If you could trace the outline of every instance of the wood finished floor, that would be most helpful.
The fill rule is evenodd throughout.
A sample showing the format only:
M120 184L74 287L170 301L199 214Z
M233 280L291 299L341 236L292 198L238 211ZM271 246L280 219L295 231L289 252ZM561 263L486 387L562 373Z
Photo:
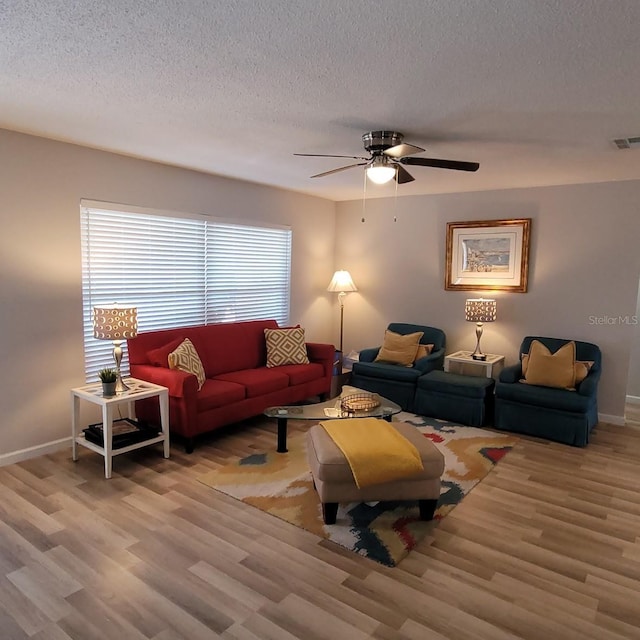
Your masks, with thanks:
M625 419L627 423L633 426L640 426L640 404L635 404L628 403L625 408Z
M418 640L526 639L540 640L640 638L640 428L599 425L588 448L580 449L524 438L397 568L390 569L351 553L198 483L196 477L236 457L275 446L275 425L255 419L238 430L210 439L189 457L173 445L171 459L163 460L159 445L114 459L113 480L103 479L103 458L83 448L76 464L67 450L0 469L0 638L47 640L209 640L216 637L231 640L359 640L364 638ZM293 422L293 430L307 429L308 423Z

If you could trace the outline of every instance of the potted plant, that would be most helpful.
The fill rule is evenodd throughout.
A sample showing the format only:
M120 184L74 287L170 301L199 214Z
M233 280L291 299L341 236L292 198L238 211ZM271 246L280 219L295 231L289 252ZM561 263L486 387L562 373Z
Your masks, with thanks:
M115 369L109 368L104 368L99 371L98 375L102 383L103 396L108 397L116 395L116 390L117 374Z

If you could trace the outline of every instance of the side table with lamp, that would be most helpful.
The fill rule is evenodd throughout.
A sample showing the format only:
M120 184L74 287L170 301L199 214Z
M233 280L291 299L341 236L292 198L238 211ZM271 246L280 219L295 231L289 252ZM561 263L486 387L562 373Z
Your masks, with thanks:
M483 323L496 321L497 315L497 305L495 300L479 298L480 299L467 299L465 303L465 321L476 323L476 347L473 352L461 350L445 356L444 365L444 371L463 375L482 376L496 379L504 365L505 356L501 355L483 353L480 346L480 340L483 333Z
M504 365L504 355L484 354L480 347L480 339L483 334L483 322L492 322L496 320L496 300L481 299L467 299L465 305L465 320L476 323L476 347L474 351L460 351L444 356L444 371L432 371L419 378L417 385L415 403L416 413L471 426L480 427L492 422L493 416L495 379Z
M111 478L113 457L151 444L163 443L163 457L168 458L170 454L169 431L169 411L168 388L129 377L126 382L122 379L121 366L123 353L122 342L137 335L137 307L114 304L93 307L94 338L101 340L111 340L114 346L113 355L116 367L115 394L106 393L99 382L71 389L72 438L72 457L75 462L78 458L78 444L104 456L105 461L105 478ZM158 397L161 424L159 428L140 425L135 419L135 400ZM82 434L79 427L81 399L101 407L102 422L98 425L90 425ZM122 405L126 405L127 418L115 418L114 411Z
M72 460L78 461L78 444L104 456L105 476L108 480L112 476L112 457L146 446L162 442L164 458L169 458L170 452L169 427L169 409L168 388L141 380L127 378L127 390L112 396L103 396L101 383L95 383L71 389L72 442ZM140 434L140 439L132 438L131 443L121 447L114 447L114 431L118 431L115 422L127 422L123 426L128 429L134 424L134 405L136 400L157 396L159 402L161 422L160 429L139 432L135 429L130 430ZM101 407L102 421L100 428L101 442L92 441L79 428L81 399ZM114 418L114 411L118 405L126 405L128 419L121 421Z
M465 321L476 322L476 337L477 339L475 351L470 355L473 360L482 361L486 361L486 355L482 353L480 346L480 341L483 331L483 322L495 322L497 315L497 306L495 300L479 298L480 299L467 299L465 303Z

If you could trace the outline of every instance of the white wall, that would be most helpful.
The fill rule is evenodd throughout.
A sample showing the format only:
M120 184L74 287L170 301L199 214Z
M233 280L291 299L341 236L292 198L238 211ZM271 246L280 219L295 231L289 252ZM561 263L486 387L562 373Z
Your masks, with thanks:
M636 312L634 338L633 346L631 352L631 358L629 370L629 376L627 389L628 399L635 403L640 403L640 282L639 282L637 303Z
M640 273L639 230L640 181L629 182L393 199L369 200L366 204L366 222L362 224L362 201L335 203L278 189L217 177L16 133L0 130L0 403L0 464L44 451L49 443L66 444L70 427L69 388L84 383L80 259L79 204L82 198L289 225L294 229L291 321L303 324L310 340L336 342L339 317L336 296L325 291L335 267L350 270L360 291L347 296L345 307L345 351L378 344L388 321L420 322L444 328L448 336L448 350L474 347L474 327L462 319L465 293L443 291L446 221L533 217L529 294L498 294L498 322L485 326L483 350L505 354L512 363L523 335L537 334L580 339L599 343L604 355L604 375L600 390L600 412L622 417L635 327L621 324L592 325L588 318L635 315Z
M483 352L506 354L508 364L516 361L519 344L525 335L540 335L589 341L599 345L603 353L603 377L600 385L599 412L616 420L622 420L635 327L618 321L618 317L635 315L640 269L640 210L640 181L443 195L377 199L366 201L365 222L361 222L363 212L362 201L338 203L336 263L351 273L359 291L346 297L344 351L380 344L384 329L390 321L412 322L440 327L447 333L447 351L475 348L474 325L464 321L464 300L480 293L444 291L446 222L532 217L529 293L492 293L498 301L498 321L485 326L482 342ZM608 319L597 325L595 318L616 318L614 325Z
M245 182L223 178L11 132L0 130L0 357L0 398L2 410L0 422L0 464L46 450L46 444L70 437L69 389L84 383L83 354L79 206L81 198L187 212L194 212L244 221L261 221L292 226L293 232L291 322L300 322L306 329L308 339L323 342L336 341L335 298L325 290L333 272L335 204L330 201Z

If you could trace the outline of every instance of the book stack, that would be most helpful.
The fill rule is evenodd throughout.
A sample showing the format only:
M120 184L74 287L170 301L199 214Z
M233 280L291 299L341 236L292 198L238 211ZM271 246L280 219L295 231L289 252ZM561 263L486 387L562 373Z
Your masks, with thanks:
M112 448L115 449L124 447L144 441L158 436L161 430L156 426L141 423L135 420L125 418L113 422L112 429ZM104 443L103 427L102 423L98 423L90 425L83 430L86 440L103 447Z

